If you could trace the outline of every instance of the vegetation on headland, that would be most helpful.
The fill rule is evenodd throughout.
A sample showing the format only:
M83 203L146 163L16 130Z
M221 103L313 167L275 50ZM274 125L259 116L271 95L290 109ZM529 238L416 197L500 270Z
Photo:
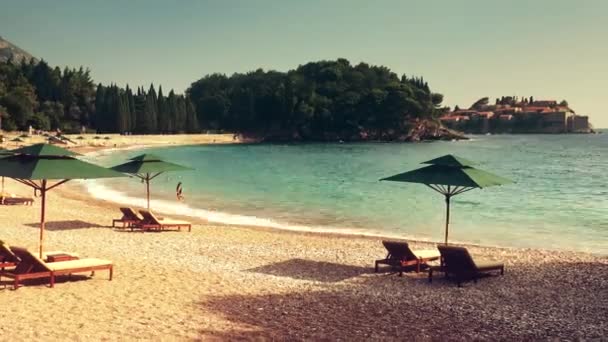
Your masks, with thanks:
M441 94L432 92L427 82L421 77L399 76L386 67L364 64L352 65L345 59L307 63L287 72L257 70L248 73L231 75L213 74L194 82L184 95L178 95L171 91L166 96L160 87L138 88L134 91L127 85L124 89L114 85L94 85L89 70L81 67L77 69L51 67L43 60L21 58L17 61L9 57L0 66L0 127L5 130L25 130L30 126L36 129L77 132L83 129L106 133L164 134L209 131L226 131L265 141L281 140L348 141L372 140L401 141L462 138L460 134L444 129L438 119L444 109L440 108L443 98Z
M353 66L345 58L334 61L311 62L286 72L256 70L245 74L234 74L230 76L219 74L208 75L192 84L186 93L196 105L199 121L204 128L226 130L259 137L269 140L319 140L323 141L350 140L407 140L411 130L424 120L434 121L439 115L443 96L430 90L429 85L422 78L399 76L384 66L374 66L363 63Z
M129 132L145 134L156 133L199 132L198 123L192 103L182 95L177 95L171 90L166 97L159 86L158 95L153 85L147 91L139 87L134 94L127 84L125 90L114 85L104 86L100 84L96 86L91 79L89 69L52 68L43 60L37 62L32 59L28 62L23 60L19 63L0 63L0 120L2 130L26 130L29 126L43 130L57 129L68 132L79 132L83 126L90 130L105 133L124 133Z

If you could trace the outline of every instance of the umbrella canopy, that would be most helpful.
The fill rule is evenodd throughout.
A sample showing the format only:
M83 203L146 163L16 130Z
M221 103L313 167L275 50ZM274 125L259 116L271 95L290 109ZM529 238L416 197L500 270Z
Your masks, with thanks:
M181 171L192 170L191 168L161 160L158 156L151 154L144 154L131 158L129 162L112 167L112 170L133 175L143 180L146 184L147 198L147 206L150 210L150 189L149 184L152 179L165 172L176 171Z
M384 178L380 181L391 181L417 183L424 184L445 196L446 208L445 244L448 244L448 238L450 207L450 198L454 196L474 189L511 183L511 180L490 173L473 167L473 162L453 155L446 155L441 157L430 160L423 163L429 165L421 168Z
M42 258L45 221L46 192L72 179L84 179L121 177L125 175L114 171L73 158L79 154L58 147L46 144L37 144L10 151L12 155L0 159L0 176L12 178L21 183L31 187L40 192L41 198L40 246L39 251ZM48 182L55 180L54 184Z

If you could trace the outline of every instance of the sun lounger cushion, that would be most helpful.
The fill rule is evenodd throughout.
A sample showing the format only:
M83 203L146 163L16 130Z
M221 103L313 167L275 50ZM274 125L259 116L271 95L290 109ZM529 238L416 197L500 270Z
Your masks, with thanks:
M434 258L439 258L440 256L440 254L438 250L413 250L412 252L414 253L416 257L423 259Z
M483 260L474 260L474 262L478 270L481 271L493 270L498 269L504 267L504 264L500 262L491 261Z
M76 269L95 267L108 265L112 265L112 262L107 260L91 258L86 259L81 259L68 261L64 261L52 263L46 263L47 268L51 271L60 271Z

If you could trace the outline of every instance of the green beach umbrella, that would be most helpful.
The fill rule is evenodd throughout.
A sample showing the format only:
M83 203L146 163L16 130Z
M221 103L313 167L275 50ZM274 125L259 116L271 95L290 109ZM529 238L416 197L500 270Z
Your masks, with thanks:
M152 179L165 172L176 171L181 171L192 170L191 168L168 162L161 160L159 157L152 154L144 154L131 158L129 162L112 167L111 169L120 172L130 174L139 178L146 183L147 201L147 208L150 209L150 188L149 184Z
M451 155L446 155L435 159L424 162L427 166L381 179L381 181L389 181L419 183L424 184L445 196L446 206L445 243L448 244L448 234L450 210L450 201L451 197L455 196L474 189L511 183L513 181L473 167L473 163L465 159Z
M73 179L87 179L117 177L123 177L124 175L115 171L76 159L77 154L68 150L48 144L37 144L9 151L13 154L0 159L0 176L12 178L21 183L31 187L40 192L41 200L40 240L39 253L42 258L45 222L46 192ZM56 181L53 185L48 181Z

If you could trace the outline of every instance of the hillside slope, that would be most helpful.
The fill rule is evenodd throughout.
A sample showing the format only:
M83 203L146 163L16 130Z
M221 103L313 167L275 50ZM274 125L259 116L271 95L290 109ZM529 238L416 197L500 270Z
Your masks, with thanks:
M15 63L20 63L24 59L28 61L32 58L38 60L29 53L10 42L6 40L0 35L0 62L7 62L11 56Z

